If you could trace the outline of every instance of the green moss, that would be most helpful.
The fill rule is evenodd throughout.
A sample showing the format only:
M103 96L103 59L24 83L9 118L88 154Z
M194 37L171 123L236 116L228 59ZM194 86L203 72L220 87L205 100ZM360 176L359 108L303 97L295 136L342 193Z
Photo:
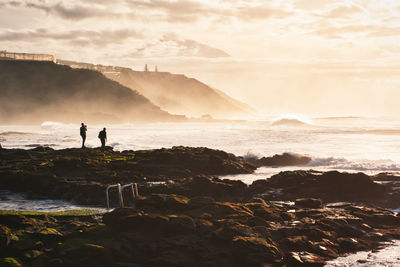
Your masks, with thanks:
M13 215L34 216L46 215L53 216L86 216L103 214L104 212L98 210L92 209L78 209L74 210L70 210L54 212L45 212L25 211L18 211L0 210L0 216L3 215Z
M41 229L40 234L47 235L63 235L60 232L53 228L47 228L42 230Z
M60 246L62 250L66 252L88 247L88 246L98 248L103 248L103 246L96 244L91 240L82 238L71 238L69 239L68 239Z
M10 266L19 267L23 266L14 258L8 257L4 258L0 258L0 266L5 266L3 267Z
M45 161L41 163L40 162L40 166L45 166L52 167L55 165L50 161Z

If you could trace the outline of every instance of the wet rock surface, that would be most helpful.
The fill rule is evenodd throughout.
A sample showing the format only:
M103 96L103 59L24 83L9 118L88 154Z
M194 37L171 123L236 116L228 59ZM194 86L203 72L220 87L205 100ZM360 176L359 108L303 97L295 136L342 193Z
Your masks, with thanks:
M46 197L70 200L83 204L95 204L104 203L105 189L108 184L138 182L141 196L132 203L128 194L125 204L136 208L121 208L100 216L54 216L50 214L31 215L9 214L0 213L0 265L13 266L322 266L326 261L347 253L378 248L384 242L400 238L400 215L380 207L400 207L400 197L395 189L398 178L392 176L390 182L384 183L386 175L372 177L361 173L353 174L334 172L295 171L281 173L265 180L259 180L248 186L240 181L220 179L214 175L232 173L251 173L255 168L241 158L221 151L204 148L177 147L147 151L131 151L115 152L108 148L104 151L97 149L77 149L55 150L43 147L30 150L13 150L1 149L0 154L0 188Z
M240 181L235 181L217 178L216 175L246 173L251 173L257 168L244 159L222 151L205 148L177 147L153 150L116 152L109 148L103 151L99 149L73 149L55 150L44 147L38 147L30 150L4 149L0 150L0 189L12 190L50 198L72 200L80 204L104 205L104 194L107 184L138 182L140 191L144 194L159 193L184 195L189 197L202 196L209 196L219 201L248 201L255 197L260 197L266 200L283 200L294 201L301 198L312 198L321 199L324 203L345 201L392 208L400 208L400 178L385 174L369 176L362 173L352 174L333 171L324 173L312 171L294 171L282 172L268 179L255 181L249 186Z
M321 199L324 203L335 202L347 202L362 203L367 205L378 206L389 208L396 208L400 207L400 191L393 183L381 183L374 181L376 177L367 175L363 173L343 173L335 171L324 172L306 171L288 171L277 174L266 180L257 180L249 187L250 195L258 195L267 200L287 200L294 201L300 198L314 198Z
M295 205L276 202L267 202L261 199L243 203L219 202L209 197L200 197L190 198L178 195L154 194L137 199L135 208L119 208L103 215L80 216L68 215L59 216L44 214L34 215L0 214L0 261L13 261L16 266L323 266L326 261L349 252L379 248L381 242L400 238L400 218L388 210L352 206L305 208Z
M72 200L82 204L103 204L106 186L110 184L138 182L138 183L180 181L198 175L218 175L227 174L250 173L254 171L255 167L243 161L243 159L223 151L204 148L176 147L169 149L161 149L141 151L131 151L115 152L110 147L103 151L99 149L73 149L55 150L44 147L38 147L30 150L14 149L1 149L0 154L0 188L20 192L26 192L36 195L59 199Z

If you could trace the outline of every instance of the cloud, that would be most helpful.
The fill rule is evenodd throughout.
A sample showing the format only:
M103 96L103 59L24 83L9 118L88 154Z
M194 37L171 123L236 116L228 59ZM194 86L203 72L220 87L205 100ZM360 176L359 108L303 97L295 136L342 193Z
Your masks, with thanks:
M238 17L245 20L257 20L261 19L278 18L284 18L292 15L293 14L282 9L271 8L262 6L255 6L253 7L249 7L239 8L238 11Z
M202 57L209 58L213 58L230 57L230 55L222 50L198 42L193 40L187 39L180 39L177 35L173 34L167 34L162 37L160 41L179 48L178 56Z
M292 13L279 8L274 8L263 5L244 5L241 3L235 3L229 2L231 5L208 5L203 2L199 2L184 0L169 1L161 0L151 0L146 2L142 1L130 1L129 5L134 8L142 8L154 11L163 11L167 16L167 20L170 22L193 22L203 18L216 17L220 19L233 18L246 21L259 19L280 18L290 16Z
M186 0L167 1L163 0L151 0L149 1L127 1L126 3L130 8L139 9L145 9L149 11L156 12L163 12L169 22L193 22L198 20L202 18L206 18L210 16L225 16L230 13L229 9L211 7L201 2Z
M191 23L196 22L202 19L221 19L234 18L241 20L249 21L274 18L283 18L293 14L280 8L273 7L263 4L254 5L255 2L248 2L244 4L240 2L235 3L231 1L229 5L221 5L216 2L213 3L189 0L176 0L172 1L160 0L150 0L146 1L138 0L115 0L111 2L100 0L86 0L77 2L62 0L52 4L44 1L23 2L11 1L0 3L0 6L21 7L39 10L66 20L73 20L77 21L92 18L114 18L129 17L131 20L140 18L143 13L155 21L160 21L174 23ZM116 9L116 6L125 8L123 9Z
M129 57L146 58L173 58L178 57L201 58L227 58L231 56L224 51L220 49L198 42L194 40L181 38L176 34L172 33L168 33L163 35L160 39L152 42L147 42L143 47L139 48L133 53L130 54Z
M322 10L324 9L330 5L337 2L337 0L293 0L293 4L295 8L305 10Z
M368 37L394 37L398 38L400 34L400 27L382 27L378 28L368 34Z
M143 34L135 30L130 29L108 30L97 31L87 30L76 30L57 32L53 32L42 28L40 29L24 31L8 31L0 32L0 41L21 41L30 42L36 40L49 40L47 39L56 40L67 41L73 44L74 43L92 45L97 46L102 45L102 46L113 43L120 43L128 39L133 38L137 39L143 37Z
M105 6L94 5L70 4L66 4L62 2L59 2L55 4L49 4L43 1L37 2L27 2L23 3L15 1L9 1L7 2L0 3L0 6L7 6L20 8L22 7L39 10L49 14L55 15L64 19L71 20L81 20L89 18L108 17L116 17L124 15L124 13L114 12Z
M339 6L333 9L326 15L323 17L332 18L337 18L350 17L355 14L363 12L364 11L360 8L355 6Z
M350 35L354 36L359 35L357 36L363 35L362 36L375 38L384 37L395 37L397 38L400 34L400 27L391 27L384 25L367 25L357 24L342 26L343 27L326 26L325 24L317 27L318 29L312 32L312 34L317 34L329 38L343 38L343 35Z

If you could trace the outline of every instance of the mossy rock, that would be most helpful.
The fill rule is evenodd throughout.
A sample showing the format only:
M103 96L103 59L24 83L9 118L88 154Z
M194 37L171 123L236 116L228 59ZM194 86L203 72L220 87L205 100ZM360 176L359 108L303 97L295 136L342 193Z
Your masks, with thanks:
M12 241L9 246L10 248L19 250L23 250L23 251L36 248L42 244L42 243L40 244L35 240L28 235L30 234L24 233L23 235L19 235L18 238L18 240Z
M31 250L29 251L28 251L24 253L24 257L28 259L35 259L42 255L44 252L37 250Z
M59 240L63 237L63 234L62 234L57 230L53 228L45 228L41 230L32 234L33 237L37 239L39 239L45 242L51 242Z
M67 239L64 244L61 244L60 249L65 255L62 257L62 261L64 262L66 266L109 266L111 262L110 254L106 248L100 244L96 244L92 241L87 239L75 238Z
M21 263L16 259L11 257L7 257L5 258L0 258L0 267L22 267Z
M56 217L59 216L69 216L73 217L97 215L103 214L106 211L95 209L76 209L72 210L69 210L53 212L46 212L26 211L22 211L4 210L0 210L0 217L7 216L13 216L11 215L18 216L14 218L16 219L15 220L20 223L24 223L23 222L21 218L25 218L24 216L30 217L45 216L45 215L50 216Z
M13 234L9 228L3 225L0 225L0 249L3 249L9 245L11 241L16 240L18 240L18 237L14 234Z

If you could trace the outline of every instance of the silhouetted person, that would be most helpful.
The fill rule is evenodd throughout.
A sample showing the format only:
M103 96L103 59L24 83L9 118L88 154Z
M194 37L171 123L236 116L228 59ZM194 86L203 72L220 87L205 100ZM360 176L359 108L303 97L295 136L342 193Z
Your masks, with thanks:
M80 134L82 138L82 148L86 147L85 146L86 134L87 129L87 125L86 125L83 123L81 123L80 132Z
M98 138L100 139L101 143L101 148L104 149L105 147L105 143L107 139L106 130L106 128L103 128L103 130L99 132Z

